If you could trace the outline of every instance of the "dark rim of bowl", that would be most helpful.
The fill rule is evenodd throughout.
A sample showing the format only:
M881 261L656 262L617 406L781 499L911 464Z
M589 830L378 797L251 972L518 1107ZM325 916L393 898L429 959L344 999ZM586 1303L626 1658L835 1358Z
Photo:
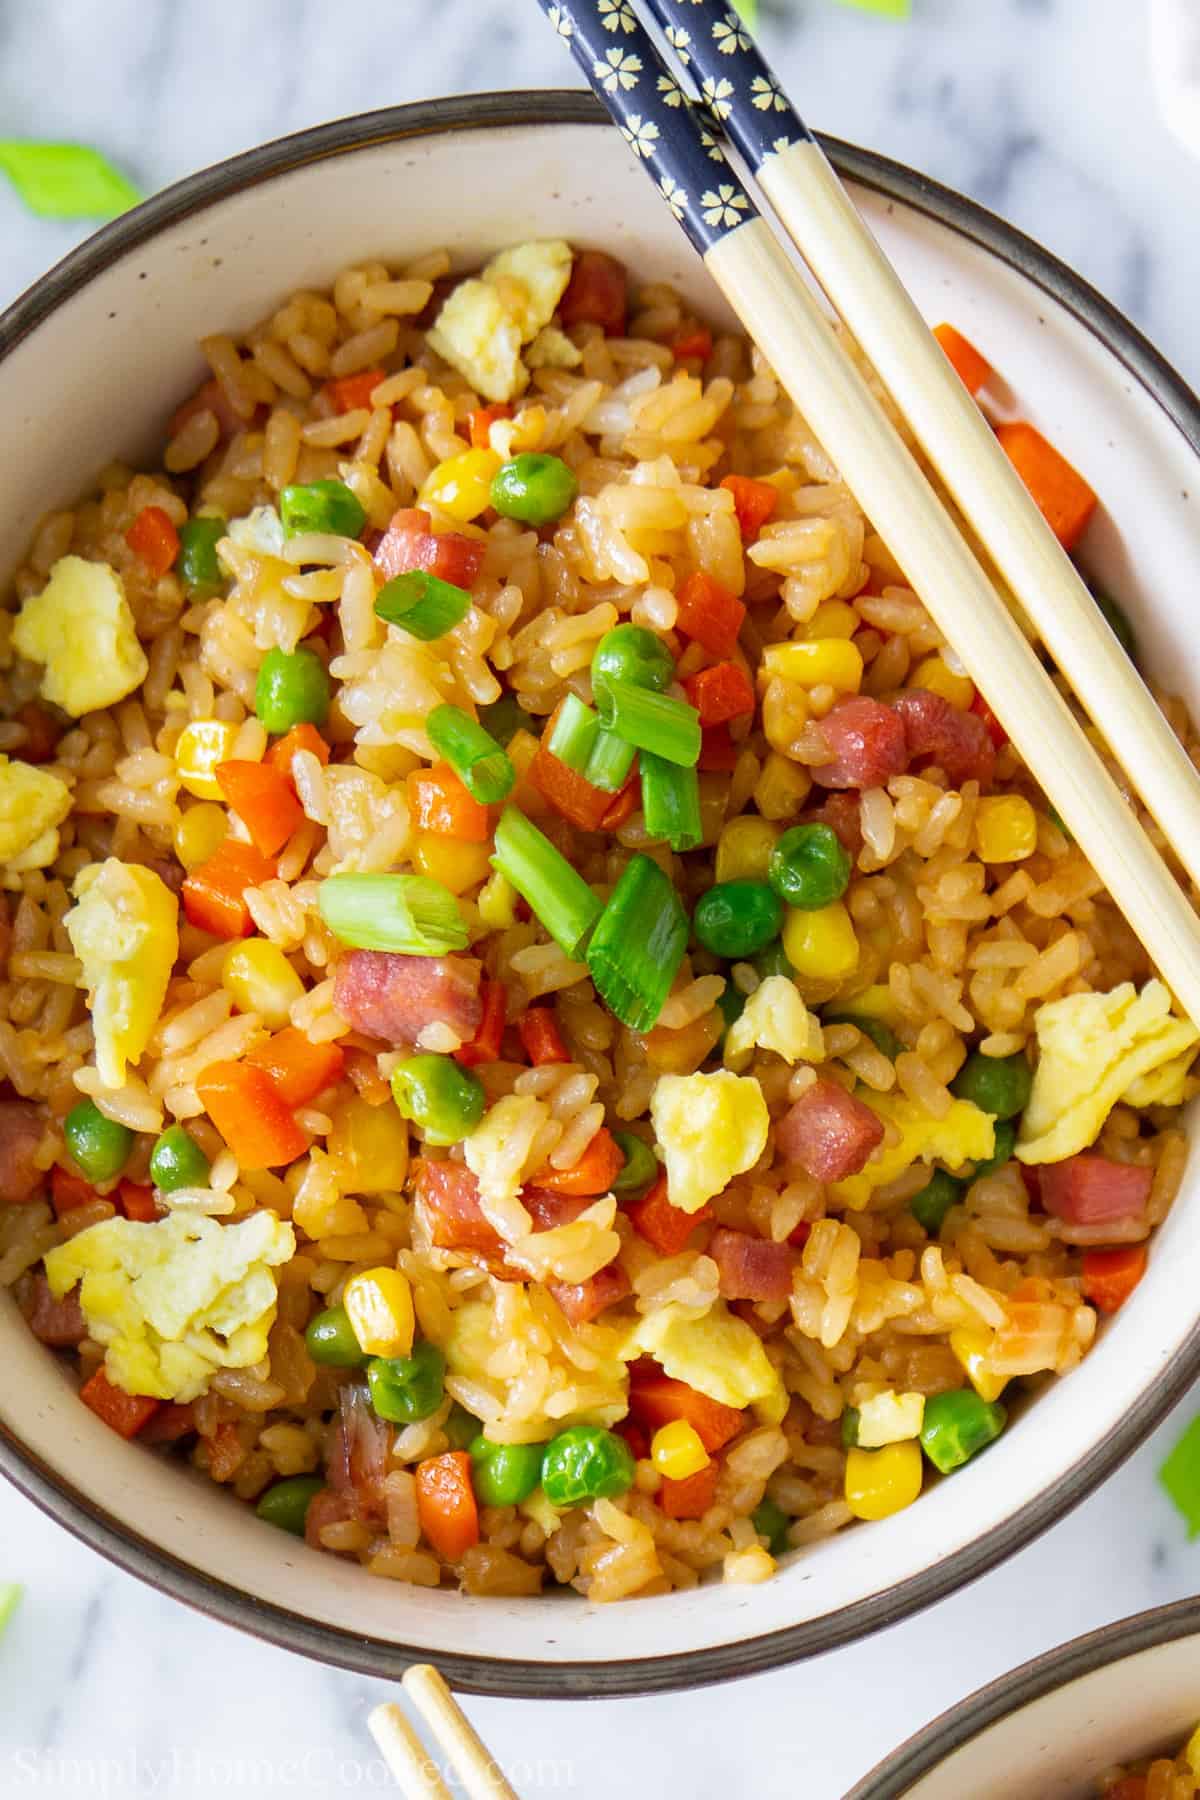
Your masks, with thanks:
M1038 1699L1104 1667L1158 1646L1200 1634L1200 1599L1192 1598L1163 1607L1150 1609L1084 1635L1031 1660L979 1690L923 1727L874 1769L845 1796L845 1800L903 1800L915 1782L940 1767L956 1751L995 1724L1011 1716Z
M903 1619L986 1572L1061 1518L1131 1453L1200 1374L1200 1322L1179 1352L1109 1433L1051 1486L984 1537L889 1590L815 1620L713 1647L621 1662L514 1660L469 1654L438 1654L439 1666L456 1686L467 1692L534 1698L618 1697L677 1690L764 1672L844 1645ZM510 126L609 125L608 117L591 96L571 89L453 96L343 119L269 143L185 179L103 228L41 278L0 317L0 362L54 311L98 274L165 229L232 195L324 159L407 138ZM117 1517L97 1507L0 1427L0 1472L61 1525L115 1563L165 1593L283 1648L363 1674L395 1679L427 1649L362 1637L261 1601L174 1558ZM1028 278L1082 323L1154 399L1200 455L1200 401L1149 342L1105 299L1036 243L970 200L874 152L826 138L825 146L842 174L893 202L926 214Z

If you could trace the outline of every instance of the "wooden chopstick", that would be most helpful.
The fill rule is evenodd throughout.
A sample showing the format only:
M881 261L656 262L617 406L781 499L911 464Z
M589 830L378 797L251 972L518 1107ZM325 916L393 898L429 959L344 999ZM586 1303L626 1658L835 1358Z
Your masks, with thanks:
M538 0L721 288L922 599L1187 1013L1200 1020L1200 921L983 569L832 332L814 297L753 203L705 122L699 119L629 6L619 11L619 30L610 30L596 0ZM708 98L719 113L731 98L709 80ZM696 15L696 0L675 8L683 30Z
M865 352L959 507L1020 602L1034 627L1194 881L1200 882L1200 776L988 425L938 346L918 309L847 194L831 165L744 28L731 38L727 7L716 0L692 0L682 9L671 0L643 0L664 27L676 26L686 13L688 73L702 93L723 81L731 90L720 106L720 128L734 144L825 293Z
M442 1676L431 1664L410 1666L402 1680L402 1687L433 1734L457 1780L455 1785L472 1800L520 1800L459 1706ZM385 1702L370 1713L367 1726L408 1800L451 1800L451 1796L427 1750L400 1706Z

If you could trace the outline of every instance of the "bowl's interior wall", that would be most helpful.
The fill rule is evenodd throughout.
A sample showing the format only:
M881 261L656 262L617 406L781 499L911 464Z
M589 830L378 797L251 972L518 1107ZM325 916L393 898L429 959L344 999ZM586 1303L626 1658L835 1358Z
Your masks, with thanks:
M296 286L324 286L342 265L376 255L394 264L445 243L461 268L521 236L556 235L613 249L644 278L677 282L709 314L721 310L713 288L615 133L593 126L528 126L423 137L329 157L222 200L120 258L18 344L2 365L0 390L13 444L0 519L0 571L14 566L40 514L73 499L113 455L148 460L171 410L205 374L193 342L205 331L249 326ZM1135 1416L1147 1390L1194 1332L1194 1307L1168 1267L1200 1250L1200 1209L1189 1201L1169 1219L1142 1287L1085 1366L1020 1419L996 1448L898 1519L840 1536L761 1588L713 1587L640 1606L634 1635L625 1609L487 1601L398 1587L306 1551L208 1487L117 1441L76 1403L62 1373L5 1305L0 1312L6 1374L0 1393L0 1424L64 1485L79 1483L90 1502L175 1558L255 1597L363 1637L424 1646L429 1652L552 1661L623 1661L728 1644L828 1616L937 1569L1028 1504ZM1001 262L921 214L868 192L863 205L932 320L949 316L977 342L1011 382L1014 405L1035 417L1090 477L1107 507L1087 546L1093 566L1129 607L1153 664L1197 702L1196 641L1179 572L1200 560L1200 530L1190 495L1200 473L1180 432L1107 350L1066 311Z
M1115 1766L1152 1755L1174 1756L1195 1727L1200 1709L1200 1640L1193 1636L1155 1646L1072 1680L1001 1719L962 1746L928 1774L895 1793L897 1800L992 1800L1092 1800L1098 1777Z

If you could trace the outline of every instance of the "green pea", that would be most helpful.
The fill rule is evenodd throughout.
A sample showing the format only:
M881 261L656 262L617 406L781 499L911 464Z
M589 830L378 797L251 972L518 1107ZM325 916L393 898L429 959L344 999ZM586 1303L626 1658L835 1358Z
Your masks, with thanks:
M973 1179L977 1179L993 1173L1007 1163L1012 1158L1017 1136L1017 1127L1014 1121L997 1119L995 1126L995 1143L993 1155L989 1158L975 1164Z
M543 1459L547 1448L546 1443L502 1445L495 1444L481 1434L469 1445L473 1465L472 1482L476 1498L482 1505L497 1507L518 1505L532 1494L541 1481Z
M571 1507L596 1498L614 1498L632 1487L635 1475L635 1459L627 1443L615 1433L599 1427L582 1425L566 1429L546 1446L542 1472L542 1488L554 1507Z
M92 1183L104 1182L118 1175L126 1163L132 1150L134 1134L127 1127L104 1116L92 1100L84 1100L73 1108L64 1121L63 1131L67 1148L83 1175Z
M650 629L626 623L615 627L600 639L593 654L591 674L594 691L598 693L611 681L625 682L633 686L664 693L675 677L675 663L668 646Z
M717 1005L722 1015L724 1026L723 1036L740 1017L745 1009L748 996L735 986L734 982L727 982L722 994L718 998Z
M793 980L796 972L785 952L782 941L776 940L752 958L752 964L762 982L772 976L781 975Z
M773 1556L777 1556L788 1548L787 1532L792 1520L776 1502L769 1498L765 1498L751 1515L751 1521L757 1534L768 1538L768 1549Z
M419 1341L408 1356L374 1358L367 1365L367 1378L372 1406L379 1417L392 1423L411 1424L429 1417L441 1404L444 1397L445 1359L441 1351L428 1341Z
M985 1402L971 1387L930 1396L926 1401L920 1441L925 1454L940 1473L947 1474L959 1468L1000 1435L1006 1423L1007 1411L1002 1404Z
M366 514L358 499L346 484L337 479L323 479L310 483L285 486L280 493L280 511L285 537L312 533L337 535L356 539L366 523Z
M308 1352L314 1362L326 1366L351 1368L363 1366L369 1359L360 1346L345 1308L339 1304L315 1315L306 1328L305 1337Z
M832 828L822 822L793 826L778 839L771 853L768 876L771 885L783 901L802 910L819 910L841 898L849 883L852 866L851 858Z
M301 646L290 653L276 647L268 650L259 668L255 686L255 713L271 734L285 733L301 722L321 726L327 717L330 701L330 680L324 664L313 650Z
M926 1187L913 1196L909 1203L912 1214L932 1238L937 1236L948 1212L960 1197L965 1184L956 1180L944 1170L935 1169Z
M972 1051L951 1085L952 1092L1000 1120L1008 1120L1019 1114L1028 1103L1032 1085L1032 1072L1025 1056L1019 1052L1006 1057L988 1057L977 1051Z
M178 574L190 597L194 600L211 597L222 589L225 579L218 560L216 548L218 541L228 534L228 524L224 518L206 515L190 519L179 529L180 548L176 566Z
M1137 658L1136 638L1127 616L1122 608L1111 598L1098 594L1094 596L1097 606L1111 629L1130 659L1136 662Z
M504 463L492 479L490 490L491 504L502 515L536 527L547 525L560 518L572 504L578 491L578 482L572 470L561 458L547 453L525 452Z
M859 1442L860 1412L858 1408L847 1406L841 1416L841 1439L843 1447L847 1449L857 1447Z
M304 1536L307 1512L312 1499L326 1485L322 1477L315 1475L300 1475L276 1482L260 1497L255 1510L258 1517L266 1522L297 1536Z
M852 1024L873 1042L882 1053L893 1061L904 1051L905 1045L883 1021L849 1012L822 1015L822 1022L827 1025L842 1023Z
M209 1160L195 1140L181 1125L175 1124L163 1132L156 1142L150 1156L149 1171L152 1182L161 1192L168 1193L184 1187L200 1187L206 1184L210 1168Z
M457 1450L467 1449L480 1432L480 1421L455 1400L442 1428L452 1449Z
M777 894L766 882L738 880L714 885L696 903L693 916L693 927L697 939L705 948L726 959L741 960L762 950L778 936L783 920L783 906Z
M478 1125L484 1114L486 1099L481 1080L469 1069L463 1068L450 1056L426 1052L412 1056L396 1066L391 1075L391 1088L394 1100L401 1114L420 1128L427 1143L437 1146L448 1146L459 1142Z
M612 1133L626 1160L612 1183L613 1192L623 1199L636 1198L647 1190L659 1176L660 1166L652 1149L637 1134L627 1130L618 1130Z
M513 694L505 694L498 700L480 709L479 721L487 731L502 747L506 747L519 730L525 730L534 735L540 735L540 725L519 704Z

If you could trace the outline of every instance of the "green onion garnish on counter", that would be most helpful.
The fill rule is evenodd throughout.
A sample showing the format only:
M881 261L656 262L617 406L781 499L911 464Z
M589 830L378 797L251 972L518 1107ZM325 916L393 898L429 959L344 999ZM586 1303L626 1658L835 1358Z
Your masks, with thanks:
M647 836L651 841L667 843L673 851L680 852L696 848L702 840L698 777L694 767L682 767L644 750L640 763L642 805Z
M426 721L426 731L435 749L451 766L475 799L483 805L497 804L507 798L515 783L515 773L512 763L504 750L486 730L463 710L450 704L444 704L432 710Z
M143 197L136 187L110 163L101 152L87 145L6 140L0 142L0 171L6 174L26 208L40 217L64 219L111 219L134 207Z
M689 929L687 916L671 881L651 858L639 852L629 861L596 925L585 959L599 996L621 1022L634 1031L648 1031L657 1020L687 948Z
M597 693L597 702L603 724L637 747L681 766L695 766L701 747L701 730L697 710L682 700L619 680L609 679Z
M15 1611L23 1591L20 1584L11 1582L0 1582L0 1636L4 1632Z
M397 576L388 581L377 595L374 608L376 615L387 623L399 626L423 641L431 641L449 633L465 616L471 603L469 594L464 590L424 571L414 570Z
M1190 1423L1159 1469L1160 1483L1185 1522L1189 1540L1200 1535L1200 1415Z
M495 852L492 863L518 891L555 942L568 956L576 957L603 907L586 882L537 827L513 806L503 811L495 835Z
M439 882L427 877L403 874L346 874L327 877L318 889L318 905L322 918L339 941L351 947L416 955L439 955L466 948L470 936L454 896Z

